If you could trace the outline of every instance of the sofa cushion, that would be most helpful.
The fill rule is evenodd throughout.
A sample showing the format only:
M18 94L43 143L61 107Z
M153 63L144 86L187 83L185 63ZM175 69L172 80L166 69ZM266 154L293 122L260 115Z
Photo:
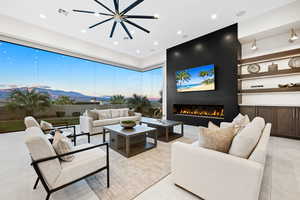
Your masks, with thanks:
M244 128L240 131L238 133L234 138L232 142L232 144L229 151L229 154L243 158L244 158L248 159L258 142L262 133L263 128L264 130L265 123L264 119L260 117L256 117L251 123L247 124L245 128Z
M98 111L96 110L86 110L86 116L92 118L94 120L98 120L99 118Z
M107 119L111 119L112 118L111 111L110 109L106 110L97 110L98 114L98 119L100 120Z
M94 127L103 126L109 125L116 124L120 122L119 118L116 118L112 119L106 119L93 121L93 125Z
M46 133L50 133L51 131L51 129L52 131L54 127L53 126L51 123L41 120L40 125L41 129Z
M243 128L248 124L250 123L250 119L249 119L248 115L245 115L245 116L239 113L233 120L232 123L237 126Z
M76 154L74 160L71 162L63 162L61 163L62 171L55 184L55 187L58 187L64 184L65 184L82 177L90 173L94 172L103 167L106 166L106 153L102 150L100 148L96 148L90 150L81 152ZM74 150L77 150L90 147L93 146L89 144L85 144L75 147L74 146Z
M36 160L47 157L56 156L56 154L51 144L47 138L47 136L43 133L41 129L37 127L26 128L26 135L25 142L28 149L34 161L35 160ZM61 171L61 167L60 163L58 159L54 159L52 160L46 161L38 164L42 174L44 177L48 186L52 188Z
M125 117L129 116L129 108L122 108L124 109L119 109L120 111L120 117Z
M216 129L221 128L213 123L214 122L209 121L208 126L209 129Z
M120 116L120 110L118 109L111 109L111 118L119 118Z
M230 146L234 136L234 128L232 125L231 127L225 128L220 128L216 127L210 128L199 128L202 129L200 132L199 142L199 146L205 148L214 150L225 153L228 153Z

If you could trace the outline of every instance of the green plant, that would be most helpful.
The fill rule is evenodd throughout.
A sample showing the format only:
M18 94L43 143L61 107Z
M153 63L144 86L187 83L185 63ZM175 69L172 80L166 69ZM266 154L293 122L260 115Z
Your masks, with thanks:
M148 112L151 107L152 107L150 102L147 98L146 96L140 96L136 94L134 94L132 98L131 96L127 101L127 105L128 103L129 108L134 109L135 112L139 112L143 114Z
M82 114L79 112L73 112L72 115L74 117L78 117Z
M68 105L72 104L71 105L75 103L75 100L72 99L68 96L60 96L52 103L59 105Z
M37 112L42 111L51 106L51 102L50 97L48 93L42 93L38 92L34 89L26 90L14 89L10 94L8 100L9 101L6 105L7 109L14 112L18 110L25 112L25 116L33 116Z
M187 82L191 80L191 76L189 72L185 71L179 71L181 72L177 72L176 75L176 82L180 85L185 82Z
M64 117L65 116L65 112L63 111L57 111L56 114L57 117Z
M110 103L113 104L125 104L126 102L126 100L124 96L120 95L113 95L110 100Z
M136 122L133 120L123 120L125 121L121 121L121 123L126 124L131 124Z

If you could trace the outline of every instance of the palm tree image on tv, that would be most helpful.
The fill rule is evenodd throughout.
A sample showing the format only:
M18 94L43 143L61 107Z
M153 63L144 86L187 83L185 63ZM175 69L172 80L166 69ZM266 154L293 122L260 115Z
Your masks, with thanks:
M180 92L206 91L213 90L215 89L215 78L214 65L209 65L205 66L197 67L187 69L182 71L178 71L176 74L176 81L177 91Z
M178 85L182 85L185 81L186 82L190 81L191 77L192 76L188 73L190 72L184 71L180 71L176 73L176 81Z

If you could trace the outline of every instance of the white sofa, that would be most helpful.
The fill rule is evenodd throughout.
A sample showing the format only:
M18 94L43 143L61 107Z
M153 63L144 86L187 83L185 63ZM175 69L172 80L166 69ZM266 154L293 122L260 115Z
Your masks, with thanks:
M115 124L117 124L125 120L133 120L137 122L138 124L141 119L141 114L135 112L133 116L129 116L129 109L127 108L124 108L120 109L113 109L99 110L95 110L98 114L98 120L94 120L90 117L88 117L86 112L81 116L80 117L80 129L82 133L90 133L91 135L101 133L103 132L103 126Z
M258 143L248 159L243 158L220 152L203 148L198 145L198 141L192 144L187 144L179 142L175 142L172 146L172 174L174 183L179 186L189 191L206 200L257 200L259 196L267 151L267 145L269 140L271 129L271 124L266 124L261 133ZM227 126L228 124L222 122L221 127Z

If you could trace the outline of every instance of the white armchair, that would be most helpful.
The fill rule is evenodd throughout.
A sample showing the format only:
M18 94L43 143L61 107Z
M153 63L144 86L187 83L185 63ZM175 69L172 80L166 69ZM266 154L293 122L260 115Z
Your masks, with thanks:
M74 148L74 151L65 154L57 155L54 150L52 146L45 135L40 128L36 127L33 127L26 129L26 144L31 156L32 160L32 165L38 176L38 178L34 186L34 190L40 180L47 193L46 200L50 199L50 195L54 192L94 174L106 169L107 171L107 187L109 187L109 151L108 144L106 143L94 146L87 144L78 146ZM61 162L59 158L70 154L75 154L75 158L70 162ZM106 152L99 148L106 145Z
M187 144L179 142L175 142L172 146L171 163L172 161L172 175L175 184L191 192L204 199L213 200L218 200L222 199L227 200L258 200L263 174L267 150L267 146L271 129L271 124L267 124L264 129L261 137L256 147L249 158L246 159L223 153L199 147L198 142L191 144Z

